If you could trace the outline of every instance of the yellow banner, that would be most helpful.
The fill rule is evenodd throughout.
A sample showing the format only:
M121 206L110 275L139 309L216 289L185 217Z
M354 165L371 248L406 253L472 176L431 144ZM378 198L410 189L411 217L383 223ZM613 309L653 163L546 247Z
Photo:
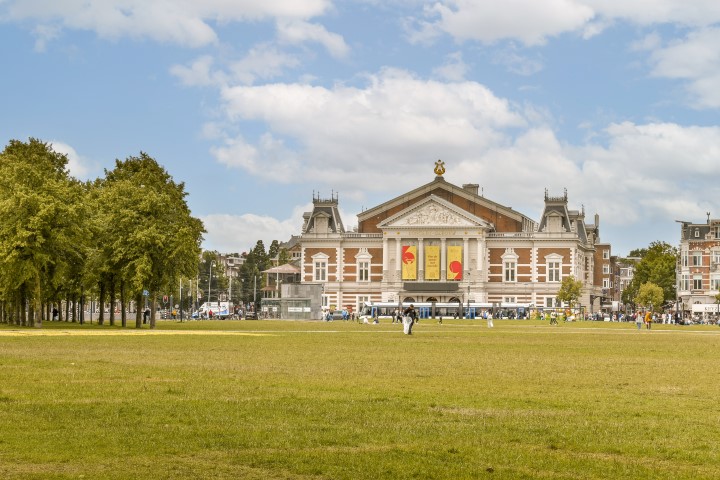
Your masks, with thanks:
M448 256L447 261L447 280L462 280L463 265L462 262L462 246L447 246L447 252Z
M428 280L440 280L440 246L426 246L425 249L425 265L424 263L425 279Z
M402 280L417 280L417 246L402 246Z

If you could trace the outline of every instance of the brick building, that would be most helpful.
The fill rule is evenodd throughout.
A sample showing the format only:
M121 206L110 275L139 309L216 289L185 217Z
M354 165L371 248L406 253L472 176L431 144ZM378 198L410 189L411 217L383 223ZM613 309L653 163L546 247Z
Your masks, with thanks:
M709 319L715 319L720 316L720 304L715 296L720 292L720 219L710 219L709 213L706 223L681 222L681 237L679 251L679 264L677 270L677 299L679 310L683 312L685 316L692 315L698 318Z
M599 309L601 300L610 290L605 264L610 268L610 244L599 242L599 219L596 214L593 224L586 224L584 210L569 210L567 194L553 198L545 192L545 207L541 218L536 221L510 208L492 201L479 194L477 184L454 185L444 180L442 163L438 162L433 181L358 214L357 231L347 232L339 215L337 195L327 199L313 197L313 211L305 214L302 232L296 240L300 255L301 283L322 285L322 302L326 307L356 311L366 302L400 304L428 302L468 304L518 304L541 307L559 306L555 300L562 279L571 275L583 281L584 287L580 303L591 311Z

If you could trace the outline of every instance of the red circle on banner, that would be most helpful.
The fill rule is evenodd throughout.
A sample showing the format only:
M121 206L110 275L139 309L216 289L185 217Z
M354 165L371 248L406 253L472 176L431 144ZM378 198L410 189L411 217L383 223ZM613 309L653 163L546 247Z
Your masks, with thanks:
M450 272L455 274L454 278L458 279L462 279L461 273L462 275L462 266L461 262L457 261L454 261L450 262L449 267Z
M402 259L403 263L408 264L414 263L415 259L415 257L413 253L409 251L407 251L403 253Z

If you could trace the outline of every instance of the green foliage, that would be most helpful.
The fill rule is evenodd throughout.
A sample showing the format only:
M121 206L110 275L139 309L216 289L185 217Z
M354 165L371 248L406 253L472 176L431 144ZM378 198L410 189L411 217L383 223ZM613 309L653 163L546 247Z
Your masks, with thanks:
M582 281L576 279L572 275L567 277L563 278L561 285L556 296L557 301L567 303L572 308L579 300L582 293L582 289L583 285Z
M76 265L82 264L85 256L86 231L84 221L87 210L82 202L83 185L69 177L66 167L67 159L65 155L54 152L48 144L32 138L27 142L12 140L0 155L0 260L0 293L3 299L24 307L27 301L36 312L30 319L31 325L40 319L39 314L42 303L57 292L67 275L75 270Z
M278 259L278 265L284 265L291 262L291 258L289 253L287 249L283 248L279 250Z
M200 243L204 230L201 221L192 217L185 200L184 183L177 184L159 164L145 153L117 162L114 170L105 172L105 178L84 185L68 175L66 156L53 151L50 145L31 138L27 143L12 140L0 155L0 297L9 307L20 306L20 318L25 319L24 307L28 303L35 313L29 317L32 324L47 303L56 303L62 298L74 298L89 290L115 296L116 288L137 298L144 289L154 292L178 283L179 277L194 277L197 272L196 260L200 253Z
M648 282L641 285L637 294L634 299L634 303L654 311L658 311L662 310L664 295L663 289L659 286L650 282Z
M634 275L632 280L623 293L623 302L629 303L633 303L639 292L641 285L649 282L659 286L663 292L663 298L659 305L665 302L674 301L676 297L676 277L677 249L665 242L656 241L651 243L640 260L635 266Z

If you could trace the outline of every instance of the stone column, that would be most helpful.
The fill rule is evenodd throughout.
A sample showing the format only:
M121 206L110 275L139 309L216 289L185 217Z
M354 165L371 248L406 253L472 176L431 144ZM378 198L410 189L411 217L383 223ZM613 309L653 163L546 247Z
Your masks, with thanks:
M417 260L418 270L418 281L424 281L424 239L419 237L418 242L418 256Z
M402 240L398 235L395 239L396 245L396 263L395 278L397 282L402 282Z
M446 263L447 259L446 260L447 255L446 248L446 239L441 237L441 256L440 267L441 271L440 278L441 281L447 281Z
M389 266L388 262L389 254L389 243L386 235L383 238L383 259L382 257L383 265L382 269L383 275L383 280L388 281Z

